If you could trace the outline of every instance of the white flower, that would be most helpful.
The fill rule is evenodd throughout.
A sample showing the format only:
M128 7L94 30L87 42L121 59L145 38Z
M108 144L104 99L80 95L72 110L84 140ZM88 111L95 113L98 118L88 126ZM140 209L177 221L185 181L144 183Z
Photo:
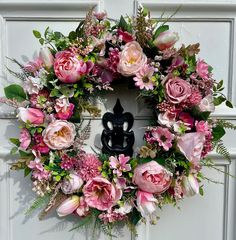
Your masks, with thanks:
M122 215L126 215L126 214L130 213L133 207L129 202L125 202L119 209L116 209L113 211Z
M205 111L214 112L215 110L214 102L212 101L214 101L213 96L209 94L210 95L208 95L202 99L199 105L200 110L204 112Z
M24 87L25 91L26 91L30 94L38 94L41 89L43 89L43 86L42 86L40 78L36 77L33 77L29 76L24 83Z

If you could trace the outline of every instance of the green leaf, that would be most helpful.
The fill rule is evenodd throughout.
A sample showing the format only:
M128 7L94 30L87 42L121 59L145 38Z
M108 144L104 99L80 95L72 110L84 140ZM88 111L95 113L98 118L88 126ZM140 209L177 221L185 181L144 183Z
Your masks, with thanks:
M222 138L225 134L225 131L223 127L218 125L219 126L217 126L212 129L213 131L213 141L217 141Z
M17 153L18 149L18 147L13 147L10 152L10 154L15 155Z
M61 176L60 175L56 175L58 176L55 176L55 179L58 183L61 179Z
M75 31L71 31L69 34L69 36L68 36L70 40L71 41L75 40L77 37L77 33Z
M131 28L124 18L125 17L121 16L119 21L118 28L120 28L124 31L131 32Z
M200 187L199 189L199 193L202 197L204 195L204 191L202 187Z
M16 84L11 84L13 85L10 85L4 88L5 96L9 99L14 99L19 102L21 102L25 100L26 100L26 94L21 86Z
M217 96L219 97L215 97L214 100L214 105L217 106L224 102L226 100L225 97L221 96Z
M50 96L51 97L56 97L60 95L60 93L58 89L55 88L51 91Z
M129 216L130 216L130 221L133 225L137 225L137 224L142 217L139 211L135 208L134 208L132 212L131 212Z
M71 122L76 123L80 123L81 121L81 115L80 117L81 114L79 110L77 109L75 109L73 114L71 118L70 119Z
M33 30L33 35L37 38L41 38L41 33L39 31L35 30Z
M31 170L30 168L26 167L24 170L24 177L28 176L30 174Z
M11 143L12 143L18 147L20 146L20 142L19 139L15 138L11 138L9 139Z
M34 156L31 152L27 152L20 150L19 151L20 157L23 158L32 158L33 160Z
M40 38L39 41L42 46L44 43L44 39L42 38Z
M165 31L169 30L169 26L167 25L163 25L159 27L158 27L155 32L153 36L153 40L155 40L160 34L161 33Z
M233 105L228 99L225 104L226 104L227 107L232 108L233 108Z

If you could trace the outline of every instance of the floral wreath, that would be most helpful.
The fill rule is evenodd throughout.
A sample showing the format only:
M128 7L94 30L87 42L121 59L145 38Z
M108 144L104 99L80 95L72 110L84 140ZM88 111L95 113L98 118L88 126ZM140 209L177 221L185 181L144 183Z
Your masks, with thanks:
M23 65L14 59L10 59L20 66L22 72L8 71L23 81L23 87L13 84L5 88L5 97L0 101L16 108L20 124L20 136L9 140L16 146L12 148L11 154L19 154L19 159L10 165L12 170L24 170L25 176L29 175L33 183L33 190L38 196L26 213L28 214L37 208L45 207L40 214L40 219L55 208L60 218L72 214L76 217L75 229L95 221L94 226L112 236L111 228L120 222L125 223L136 234L135 227L140 220L149 220L152 224L156 223L158 209L167 204L177 205L185 197L203 193L202 179L207 179L201 171L202 166L214 167L213 161L206 155L214 149L227 159L231 159L221 139L225 133L225 128L236 128L227 121L209 118L216 106L224 102L229 107L233 107L222 93L223 81L217 82L213 79L212 68L203 60L196 58L199 51L199 44L183 45L178 49L173 46L178 40L178 34L169 30L169 26L165 22L151 19L147 10L139 7L137 16L132 18L121 17L119 21L114 23L106 18L106 13L96 13L91 10L77 28L66 36L59 32L55 32L47 28L43 37L39 31L32 31L42 46L38 58ZM100 111L90 100L112 90L113 83L124 77L133 82L140 95L154 112L152 124L145 128L144 143L133 156L117 155L110 155L99 153L86 153L82 147L90 132L90 125L82 126L82 114L85 110L95 117L100 115Z

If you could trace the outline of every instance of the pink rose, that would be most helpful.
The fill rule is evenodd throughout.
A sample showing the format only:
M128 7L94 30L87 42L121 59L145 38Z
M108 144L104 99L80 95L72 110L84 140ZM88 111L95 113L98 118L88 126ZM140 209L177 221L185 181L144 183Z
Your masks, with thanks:
M65 149L70 147L74 143L74 139L76 135L75 126L71 123L64 120L57 120L55 121L50 123L47 127L43 132L42 135L43 135L43 139L46 144L50 149L59 150Z
M25 108L22 107L18 108L18 115L19 119L26 123L28 123L28 122L32 124L38 125L43 123L44 121L45 116L43 112L41 110L33 108Z
M137 193L137 205L138 209L143 217L145 218L146 217L152 215L155 211L157 207L157 202L158 202L156 198L154 197L152 193L150 193L142 191L139 190Z
M166 191L169 187L171 183L172 179L172 174L168 171L162 166L155 161L150 161L150 162L137 166L134 170L133 182L143 191L150 193L155 193L160 194Z
M127 43L124 47L124 48L120 54L120 60L117 67L117 71L123 75L124 76L133 76L137 72L146 64L147 60L147 58L138 42L134 41Z
M196 67L196 71L197 73L201 78L206 80L209 79L210 75L209 77L209 66L208 64L203 61L205 60L198 60Z
M74 104L70 103L69 102L68 98L64 97L61 98L57 99L56 98L55 105L55 109L57 113L55 116L60 119L62 120L66 120L70 118L73 114L74 106Z
M93 67L94 65L92 61L89 61L85 62L69 51L60 51L62 52L58 52L55 56L54 69L56 75L59 80L65 83L73 83L79 81L81 77L89 73Z
M165 85L166 93L167 97L169 101L175 104L177 104L187 99L191 94L191 85L186 81L178 77L175 77L168 80Z
M31 137L29 132L26 128L22 128L24 129L21 129L19 141L20 141L20 148L24 150L26 150L29 146L31 142Z
M84 197L85 195L85 200L88 205L89 206L97 209L102 211L107 210L117 203L117 201L121 198L122 192L119 188L118 190L115 185L111 183L106 179L102 177L95 177L87 182L83 189Z
M205 137L204 133L198 132L194 132L190 133L187 133L177 139L177 145L180 150L190 162L194 163L195 165L198 164L201 158L201 155L205 141Z
M161 51L171 47L179 40L179 37L177 33L169 31L167 31L160 33L160 35L153 41L155 42L153 42L156 47L161 50Z

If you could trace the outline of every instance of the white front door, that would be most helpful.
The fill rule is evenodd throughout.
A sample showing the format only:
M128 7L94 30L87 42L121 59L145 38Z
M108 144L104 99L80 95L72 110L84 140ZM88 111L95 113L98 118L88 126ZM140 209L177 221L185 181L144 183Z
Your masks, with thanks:
M21 0L15 1L10 0L6 2L0 1L0 77L2 86L0 96L4 95L2 88L10 82L17 81L6 73L4 65L12 65L6 60L5 55L25 62L32 58L40 47L31 30L36 29L42 32L48 26L53 29L66 33L76 27L80 19L84 17L90 7L96 5L98 10L106 9L110 18L118 18L122 14L135 14L138 5L138 1L128 0L107 0L41 1L30 0L26 1ZM180 43L186 44L200 42L202 51L201 56L215 68L215 78L224 79L226 84L225 93L236 105L236 86L234 57L236 53L234 33L235 33L236 1L200 1L175 1L168 1L144 0L139 2L150 9L153 17L159 17L164 10L167 16L176 10L180 2L185 2L180 10L173 18L170 24L172 30L179 32L180 36ZM205 183L205 196L186 199L180 206L181 210L170 206L164 208L159 214L161 218L155 226L140 224L138 240L153 240L157 239L166 240L232 240L236 239L236 232L234 228L236 223L235 192L236 180L216 171L205 169L211 179L223 183L221 184ZM29 217L23 214L32 201L34 195L31 190L31 180L23 178L23 172L9 172L9 167L7 162L10 158L8 153L10 148L7 138L14 137L18 134L17 123L11 109L1 106L0 111L0 164L0 240L63 240L90 239L92 226L85 230L69 232L73 222L72 218L60 219L53 213L43 221L39 221L36 213ZM140 146L142 142L143 127L146 123L148 114L144 105L135 102L136 91L128 92L123 88L119 88L109 96L103 107L103 112L112 110L118 96L125 110L131 112L135 117L134 131L136 140L135 147ZM89 141L89 145L100 147L100 135L102 131L101 118L92 121L92 134ZM229 163L213 154L217 167L223 171L236 175L235 162ZM235 134L229 131L225 139L233 160L236 156L236 149ZM231 111L223 107L218 109L216 116L231 120L236 123L236 113L235 109ZM115 233L119 239L134 239L126 228L122 233ZM104 239L104 235L99 238Z

